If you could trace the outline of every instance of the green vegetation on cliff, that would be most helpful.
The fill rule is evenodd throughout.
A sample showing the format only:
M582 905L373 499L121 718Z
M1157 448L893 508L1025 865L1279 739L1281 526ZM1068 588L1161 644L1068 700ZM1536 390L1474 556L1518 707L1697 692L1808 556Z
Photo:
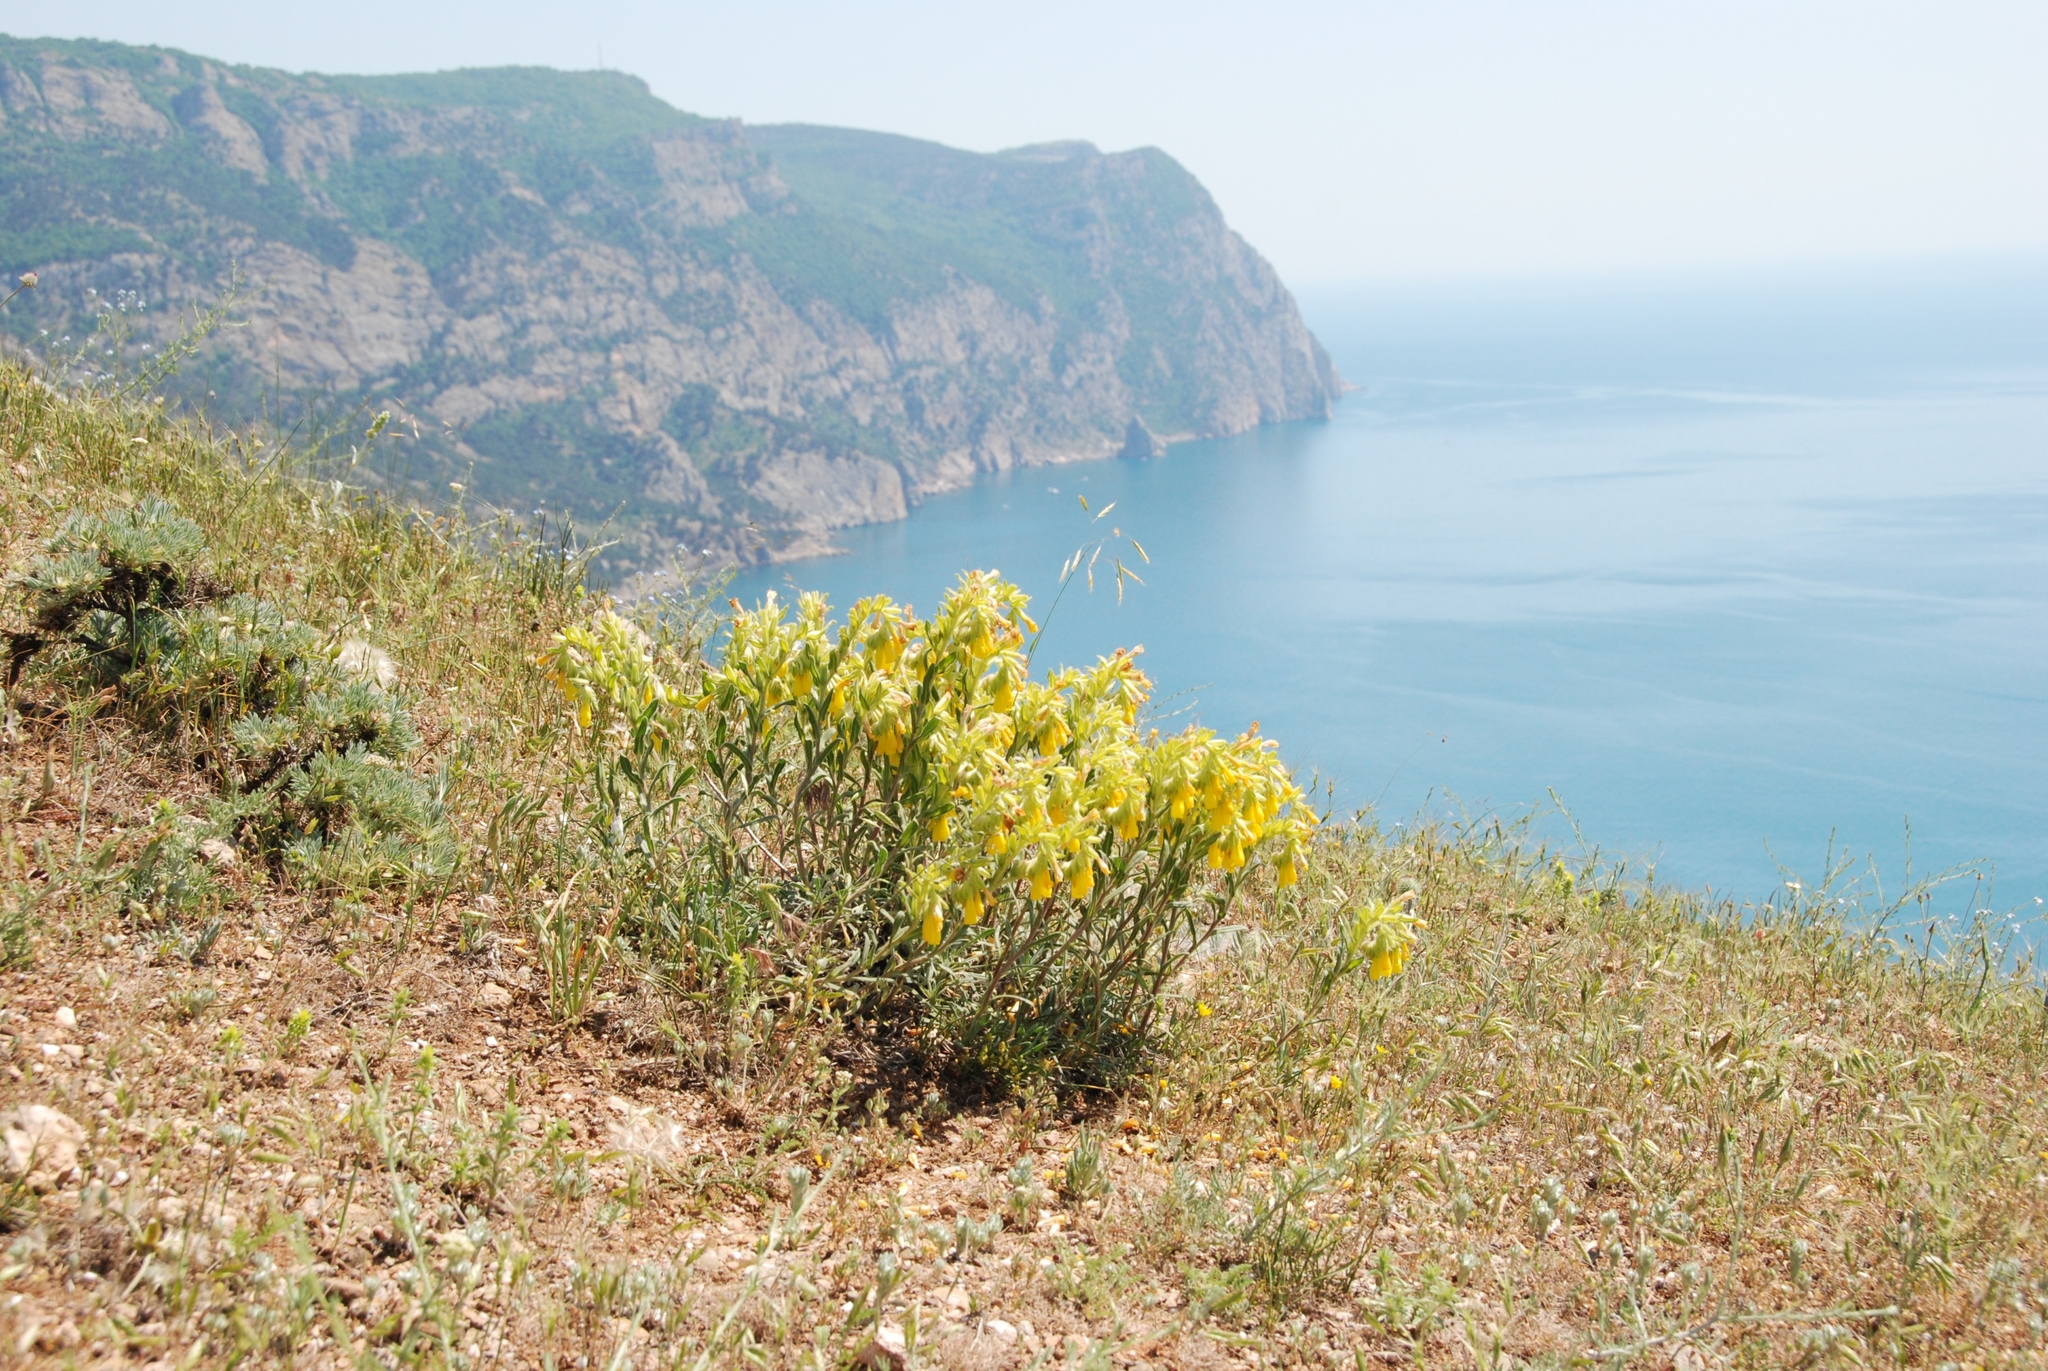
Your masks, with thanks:
M621 73L507 69L385 77L294 75L123 45L0 38L0 268L38 273L43 287L0 322L18 344L51 357L118 299L140 320L135 346L160 345L179 331L178 314L240 269L247 327L221 332L180 393L220 416L345 412L357 403L398 410L403 444L380 474L393 490L464 481L471 496L526 515L537 506L614 526L600 569L613 577L665 567L674 554L743 561L822 550L835 527L901 517L924 493L955 487L987 470L1116 454L1136 421L1165 436L1215 435L1325 413L1340 383L1271 267L1233 233L1195 179L1157 149L1110 154L1070 143L983 155L878 133L707 120L672 109Z

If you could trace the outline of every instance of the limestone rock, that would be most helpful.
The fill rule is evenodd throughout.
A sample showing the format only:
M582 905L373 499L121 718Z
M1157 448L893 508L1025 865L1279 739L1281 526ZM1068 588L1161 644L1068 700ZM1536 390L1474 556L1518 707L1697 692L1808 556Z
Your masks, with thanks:
M6 1171L12 1177L30 1177L32 1186L36 1177L61 1179L78 1168L78 1152L87 1136L83 1128L68 1115L42 1104L21 1105L0 1118L0 1140L4 1140Z
M195 132L211 155L225 166L263 177L270 170L260 136L250 125L227 108L213 83L201 83L189 87L174 100L173 109L183 123Z
M877 1329L871 1340L854 1359L856 1364L872 1371L902 1371L910 1362L905 1336L901 1328L892 1324L881 1324Z
M309 416L389 409L381 457L353 465L351 479L442 499L460 481L465 501L528 517L541 508L606 531L596 570L618 581L686 564L774 561L829 551L836 529L903 518L922 498L1016 466L1160 453L1165 442L1326 415L1343 385L1272 267L1237 235L1199 182L1158 149L1106 152L1077 141L982 155L864 131L707 120L667 107L627 75L521 69L440 77L325 77L222 67L188 54L0 37L0 235L58 242L46 226L76 225L91 249L23 264L41 279L0 322L22 340L90 333L96 310L125 291L141 303L136 344L168 342L231 269L244 273L243 327L219 330L178 379L217 416L297 404ZM216 183L180 173L194 152L234 171ZM107 191L110 157L139 183ZM263 178L262 214L242 189ZM471 167L459 188L436 169Z
M1151 430L1140 417L1133 415L1127 425L1124 443L1117 455L1126 459L1148 459L1163 456L1168 448L1166 442Z

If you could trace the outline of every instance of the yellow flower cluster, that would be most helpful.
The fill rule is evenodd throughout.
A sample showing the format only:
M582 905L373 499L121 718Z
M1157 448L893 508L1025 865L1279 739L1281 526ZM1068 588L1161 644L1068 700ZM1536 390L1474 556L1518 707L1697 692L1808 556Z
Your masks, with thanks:
M1425 927L1412 910L1412 905L1406 899L1395 901L1368 901L1353 912L1345 932L1355 964L1364 964L1371 979L1384 979L1404 971L1418 931Z
M805 595L792 619L772 600L737 619L711 691L713 703L749 707L797 705L796 727L833 729L839 744L862 748L887 772L906 811L906 900L926 943L940 944L952 917L969 929L1010 900L1091 900L1105 875L1193 856L1215 871L1234 874L1261 853L1273 859L1279 884L1289 884L1314 820L1270 743L1251 734L1227 742L1204 730L1141 737L1135 723L1151 686L1128 651L1031 683L1022 646L1034 626L1020 590L988 573L968 573L927 621L881 597L861 601L837 635L830 631L823 599Z
M881 596L863 600L836 626L822 597L806 593L791 612L774 597L732 619L725 650L693 704L712 726L763 750L788 748L807 787L822 777L853 777L839 788L871 787L894 818L903 900L925 943L938 946L952 930L973 928L1011 904L1060 900L1082 906L1135 879L1183 885L1204 868L1230 881L1253 862L1271 865L1277 885L1290 885L1316 820L1270 743L1252 731L1228 741L1200 728L1165 737L1136 727L1152 685L1127 651L1037 683L1029 680L1024 644L1035 630L1023 592L990 573L968 572L926 621ZM585 724L632 703L667 699L644 638L613 615L558 639L553 673Z
M668 701L672 693L656 670L651 641L636 625L607 609L586 625L575 625L556 635L541 663L575 710L579 727L589 729L628 719L651 704Z

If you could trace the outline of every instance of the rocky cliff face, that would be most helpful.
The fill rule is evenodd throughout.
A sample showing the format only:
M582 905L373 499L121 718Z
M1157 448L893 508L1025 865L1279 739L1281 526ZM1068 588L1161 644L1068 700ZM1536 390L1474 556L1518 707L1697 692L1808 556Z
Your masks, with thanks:
M1061 144L987 156L857 131L707 122L666 107L628 76L524 69L388 78L294 76L119 45L0 40L0 221L7 269L41 274L1 324L22 344L54 351L117 300L155 343L176 333L175 307L211 296L231 268L246 277L245 326L220 333L180 382L227 414L258 404L340 413L361 402L396 412L400 447L380 468L394 482L462 479L477 498L522 511L544 506L611 523L613 575L658 568L675 553L743 562L822 551L835 527L900 518L922 496L1015 465L1155 452L1159 439L1231 434L1266 422L1324 416L1341 384L1272 268L1227 226L1207 192L1164 153Z

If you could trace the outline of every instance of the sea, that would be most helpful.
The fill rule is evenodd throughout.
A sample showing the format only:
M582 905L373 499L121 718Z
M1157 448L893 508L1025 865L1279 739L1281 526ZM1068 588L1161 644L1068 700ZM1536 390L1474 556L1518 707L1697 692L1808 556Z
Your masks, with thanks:
M1984 258L1653 277L1473 281L1303 289L1301 309L1352 388L1326 421L1283 423L1227 439L1177 443L1157 460L1110 460L1010 471L926 500L903 522L842 531L842 555L744 571L727 592L746 602L816 588L842 608L876 592L928 611L964 568L995 568L1027 589L1046 628L1034 666L1089 662L1121 645L1142 645L1159 727L1259 728L1330 808L1393 828L1425 822L1513 829L1568 855L1746 904L1818 888L1843 857L1865 900L1952 872L1925 910L2033 925L2048 898L2048 258Z

